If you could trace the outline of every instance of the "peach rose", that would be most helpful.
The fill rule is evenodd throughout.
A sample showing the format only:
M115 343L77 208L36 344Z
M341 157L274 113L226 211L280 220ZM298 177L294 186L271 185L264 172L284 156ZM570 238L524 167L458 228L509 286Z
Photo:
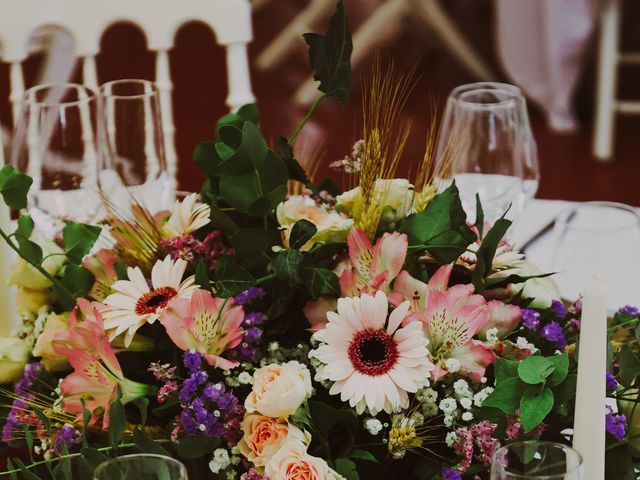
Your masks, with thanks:
M241 425L242 430L244 434L238 445L240 452L259 469L263 469L266 464L287 440L292 439L297 439L308 445L311 439L309 434L302 431L282 418L273 418L257 414L249 414L244 419Z
M282 364L270 364L255 370L253 378L253 389L245 401L245 407L248 413L257 412L273 418L281 417L286 419L296 411L300 406L312 393L311 376L306 366L296 361L292 361Z
M312 456L307 453L307 448L304 443L296 439L286 441L278 451L267 464L265 468L265 475L272 479L285 480L335 480L344 478L329 468L325 460Z

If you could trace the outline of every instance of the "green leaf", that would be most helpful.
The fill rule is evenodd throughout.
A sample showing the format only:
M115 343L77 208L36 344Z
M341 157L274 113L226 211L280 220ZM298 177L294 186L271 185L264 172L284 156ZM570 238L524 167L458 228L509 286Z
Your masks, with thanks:
M545 388L540 392L536 391L539 389L531 387L525 390L520 402L520 409L521 423L526 434L541 423L549 413L553 407L554 401L553 393L550 388Z
M231 112L219 118L216 125L216 131L218 132L223 126L227 126L229 125L241 128L245 122L250 122L256 125L259 123L259 111L257 105L254 103L244 105L234 112Z
M147 416L149 403L149 399L145 397L141 397L130 402L135 405L138 409L140 413L140 424L144 426L147 422Z
M544 278L555 274L551 272L549 273L539 274L537 275L523 276L515 274L510 274L505 277L498 277L486 279L485 282L486 289L497 288L503 288L511 284L518 284L523 283L530 279Z
M346 458L337 458L336 461L336 466L335 470L347 480L359 480L359 475L358 475L355 463L353 461Z
M133 432L133 442L142 453L147 453L167 456L171 456L171 454L159 444L152 439L145 435L140 428L135 428Z
M506 414L513 415L519 406L523 390L524 384L517 378L509 378L507 380L497 383L494 391L487 397L483 403L483 407L494 407L500 409Z
M194 150L193 159L196 165L208 176L216 176L218 173L218 166L222 159L217 150L215 142L208 141L210 142L203 142L198 144Z
M288 249L280 252L271 262L271 268L276 277L280 280L297 284L302 282L300 271L304 257L302 253L296 250L292 250Z
M118 397L110 403L109 418L109 426L108 430L111 446L115 448L121 443L122 438L126 424L126 413L123 405L120 399L121 395L119 391Z
M455 183L432 199L423 211L409 216L402 221L399 231L407 234L410 247L426 248L440 263L449 263L457 259L476 238L476 234L466 225L466 217L460 201L458 190Z
M624 345L621 350L619 356L619 377L622 384L626 387L630 387L640 374L640 359L631 349L628 345Z
M95 448L91 447L85 447L80 450L83 459L91 466L91 470L95 470L96 467L110 459Z
M306 171L298 161L294 157L293 150L287 139L283 137L279 137L276 143L276 154L284 163L287 169L289 179L302 183L315 194L318 194L318 190L313 184L307 175Z
M17 221L18 226L14 233L14 236L24 239L29 239L34 229L34 222L32 218L28 215L20 215Z
M511 221L504 218L498 219L487 233L477 251L477 262L472 277L472 281L478 292L482 293L485 288L484 278L492 272L492 266L494 257L499 243L502 239L511 225Z
M13 209L22 209L27 207L27 193L33 181L32 178L18 171L12 165L4 165L0 170L0 192L6 205Z
M566 377L564 381L554 389L555 404L557 405L561 404L565 405L572 404L576 393L577 378L577 374L571 374Z
M100 235L102 230L101 227L71 222L66 224L63 230L63 242L66 256L73 262L77 264L81 263L84 256L88 254Z
M527 384L536 385L545 382L548 377L554 372L555 368L554 363L547 358L539 356L529 356L518 365L518 374L520 379Z
M351 35L344 12L343 2L340 0L337 4L336 12L331 19L325 36L313 33L307 33L303 35L306 42L309 46L309 58L311 65L315 70L314 79L320 82L319 90L328 96L332 96L346 104L350 96L351 76L351 68L350 64L351 54L353 49Z
M228 239L235 250L238 257L243 259L243 263L249 270L254 271L253 269L257 267L265 267L271 260L271 246L281 244L281 235L279 231L274 229L267 230L255 228L249 228L240 230Z
M304 430L313 430L312 418L311 420L308 404L306 402L298 408L290 418L289 421L300 428Z
M503 358L499 357L496 361L494 368L494 372L497 384L511 378L518 378L518 368L519 362L514 360L510 360Z
M251 274L236 261L233 257L227 256L223 256L219 258L214 270L215 278L216 293L224 297L229 297L237 294L255 285L255 280Z
M328 269L324 268L309 267L303 266L301 274L304 282L307 288L314 299L327 295L331 295L340 296L340 286L338 277L334 272Z
M18 238L18 248L20 256L29 262L36 265L40 265L43 258L43 252L41 247L36 243L32 241Z
M555 355L547 358L552 362L555 368L552 374L549 376L548 381L549 385L553 386L561 384L566 378L568 373L569 365L569 359L567 354L565 353L559 355Z
M352 459L356 459L370 462L374 463L378 463L378 459L374 455L368 451L363 449L355 449L350 453L348 457Z
M328 439L333 429L339 427L345 428L350 431L358 427L357 417L352 409L337 409L321 401L313 400L308 402L310 415L313 421L314 432L322 438Z
M239 147L242 142L242 130L241 126L224 125L218 129L218 134L223 143L235 151Z
M195 269L194 279L196 284L201 288L211 292L211 286L206 265L203 259L200 259Z
M195 459L211 453L217 448L220 443L219 438L210 438L198 436L192 437L182 436L176 445L177 452L180 457L184 459Z
M27 469L25 465L20 459L16 458L15 457L14 461L17 466L20 470L25 480L40 480L40 478Z
M301 219L296 222L293 227L290 236L289 240L289 244L290 248L295 249L300 249L316 234L317 230L316 226L311 222L305 219Z
M117 260L114 264L114 268L116 272L117 278L119 280L127 280L128 278L127 266L125 262L120 260Z
M75 264L68 264L65 269L63 277L60 279L60 283L70 292L72 298L68 298L61 290L57 284L53 284L52 293L53 298L61 302L62 306L65 310L72 310L75 305L75 298L86 296L93 285L94 281L93 274L85 268Z
M480 199L479 193L476 193L476 219L475 226L478 231L478 237L482 239L484 230L484 214Z

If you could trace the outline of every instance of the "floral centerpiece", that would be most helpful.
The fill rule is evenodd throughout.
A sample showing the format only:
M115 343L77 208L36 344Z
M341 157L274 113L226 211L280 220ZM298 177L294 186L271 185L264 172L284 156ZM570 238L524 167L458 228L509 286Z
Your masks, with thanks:
M408 130L398 119L411 79L377 69L365 88L363 136L350 155L334 164L353 187L341 192L331 181L316 186L293 156L292 143L319 103L327 97L349 100L351 38L340 2L326 35L305 34L321 93L300 127L289 137L269 146L259 130L257 108L251 104L218 120L216 140L199 145L193 156L207 178L199 195L189 195L167 212L149 212L135 200L127 214L104 199L109 214L101 227L66 221L57 239L46 240L28 214L19 215L16 231L0 234L19 255L9 280L18 287L17 303L24 322L16 337L0 339L2 381L17 383L2 390L6 405L3 432L7 478L91 478L93 469L107 458L137 451L177 456L189 467L190 477L247 480L398 478L438 479L487 478L492 454L500 446L519 439L551 439L567 443L572 422L581 305L563 305L550 277L537 273L503 238L512 222L504 218L486 226L479 201L474 225L468 223L455 183L438 193L433 178L448 178L455 158L454 145L434 172L432 134L413 178L394 178ZM637 453L638 339L640 312L627 306L610 323L610 391L620 407L607 415L610 478L633 478L633 454ZM9 208L25 209L31 179L7 165L0 170L0 193Z

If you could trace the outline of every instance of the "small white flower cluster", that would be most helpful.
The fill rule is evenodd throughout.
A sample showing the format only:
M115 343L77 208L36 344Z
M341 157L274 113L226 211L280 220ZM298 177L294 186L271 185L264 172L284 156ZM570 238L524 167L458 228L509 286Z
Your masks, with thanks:
M499 328L495 327L486 331L486 339L487 343L492 345L496 344L499 340L498 333L498 329Z
M372 435L376 435L382 431L385 425L388 427L388 424L384 424L376 418L371 417L364 420L364 426L365 430Z
M260 366L263 366L275 363L285 363L291 360L295 360L306 365L309 361L308 356L310 346L302 343L293 348L285 348L276 341L271 341L267 347L267 352L260 362Z
M430 383L425 386L427 387L420 390L416 393L416 400L421 403L422 410L422 414L427 418L435 416L438 412L438 406L437 402L439 393L434 389L430 387Z
M538 351L538 349L524 337L518 337L516 341L516 347L521 350L528 350L532 353L534 353Z
M225 371L225 383L230 387L234 388L243 385L247 385L252 383L253 377L252 373L254 369L253 365L247 362L246 362L242 364L241 363L240 368L237 368L232 371Z
M230 452L223 448L218 448L213 452L213 456L209 464L210 470L215 474L225 472L227 480L234 480L237 478L237 474L234 469L228 467L237 465L241 462L242 456L235 446Z

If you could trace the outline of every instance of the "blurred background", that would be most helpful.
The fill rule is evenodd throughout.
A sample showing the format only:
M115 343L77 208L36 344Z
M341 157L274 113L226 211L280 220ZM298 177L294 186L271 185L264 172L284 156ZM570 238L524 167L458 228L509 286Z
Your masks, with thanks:
M441 36L408 1L401 11L391 11L392 0L345 0L351 30L355 32L368 23L384 2L390 10L373 29L371 48L361 56L353 71L352 100L346 106L332 100L325 101L296 145L298 158L318 164L317 179L333 174L327 164L347 155L357 138L360 114L361 80L369 71L376 50L380 52L384 63L393 60L401 71L415 67L419 79L404 112L414 126L399 170L402 175L422 156L427 126L434 112L442 112L447 94L457 85L480 80L503 81L520 84L529 98L529 112L539 151L541 181L537 196L541 198L576 200L612 200L640 206L640 190L637 185L640 171L640 116L617 115L610 162L597 162L592 154L597 69L598 19L603 7L592 0L448 0L437 3L473 53L473 60L488 78L480 78L453 53ZM180 189L197 190L203 177L190 159L198 142L212 139L216 119L226 112L225 99L227 91L223 50L208 27L196 22L182 26L170 54ZM300 36L287 44L283 55L265 59L265 51L310 4L301 0L256 0L253 15L254 39L250 47L252 84L261 113L261 126L269 139L290 135L307 110L293 97L313 72L308 63L306 46ZM132 24L120 23L109 28L102 37L102 50L96 58L99 82L122 78L154 78L155 56L147 50L145 35ZM640 2L625 1L620 29L621 51L640 51ZM621 66L617 80L618 98L640 97L640 67ZM8 64L0 62L0 121L5 129L10 129L9 72ZM27 87L37 83L47 57L37 47L22 67ZM324 31L333 6L312 25L302 31ZM71 79L82 81L77 66Z

